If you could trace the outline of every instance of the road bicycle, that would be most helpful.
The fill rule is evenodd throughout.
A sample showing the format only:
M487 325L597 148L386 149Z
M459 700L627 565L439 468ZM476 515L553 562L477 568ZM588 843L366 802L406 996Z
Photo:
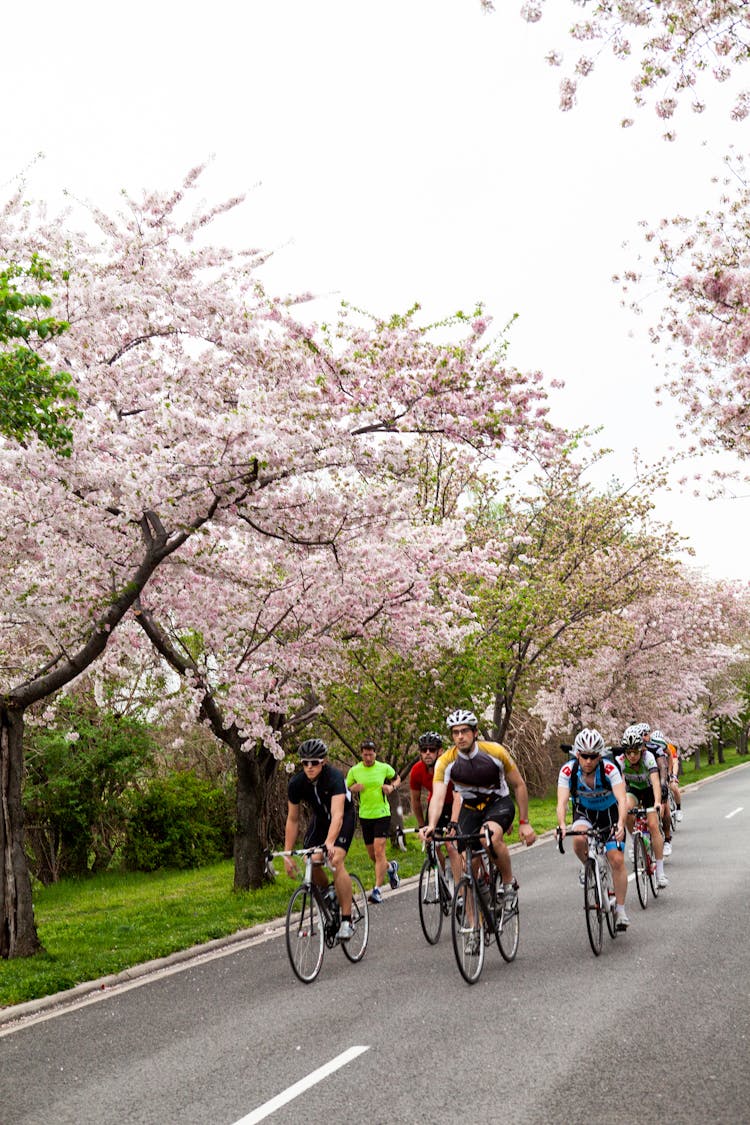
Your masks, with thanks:
M340 907L333 884L321 889L313 880L313 867L326 865L323 858L313 859L314 855L322 856L321 848L317 846L285 852L275 852L273 856L299 856L304 858L305 868L301 884L292 893L286 914L286 946L292 969L301 982L310 983L315 980L321 970L325 950L338 944L350 962L360 962L366 950L369 933L369 919L367 899L361 879L355 873L350 873L352 888L351 920L354 933L348 940L339 940L337 934L341 924Z
M611 829L590 828L567 830L565 836L586 836L588 840L588 853L584 869L584 908L588 937L593 952L597 957L602 953L603 935L605 921L611 938L615 939L617 934L616 913L616 902L612 872L606 856L606 844L611 837ZM559 851L564 855L563 834L558 826L556 832Z
M468 984L478 981L484 963L485 949L494 937L505 962L513 962L518 950L520 924L518 900L518 885L514 878L512 895L507 903L499 873L488 852L489 832L451 836L453 842L465 844L464 858L465 870L455 890L451 914L452 942L459 971ZM475 875L475 860L479 870Z
M436 945L440 937L444 917L450 916L453 899L453 888L439 857L438 850L443 840L432 835L425 843L426 856L420 873L418 893L420 923L427 942L432 945ZM443 863L447 865L447 860L444 856Z
M648 905L649 886L654 898L658 897L659 892L655 858L647 818L647 811L642 805L632 809L633 819L632 835L633 847L633 857L635 880L640 906L645 910Z

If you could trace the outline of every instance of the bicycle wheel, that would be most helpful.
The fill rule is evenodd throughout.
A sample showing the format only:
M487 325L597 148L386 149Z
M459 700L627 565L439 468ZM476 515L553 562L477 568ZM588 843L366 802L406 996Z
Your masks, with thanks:
M648 860L648 872L651 891L654 898L658 898L659 890L656 869L656 862L652 852L649 853Z
M670 788L668 796L669 800L669 804L671 828L673 833L677 830L679 823L677 817L677 807L675 795Z
M366 892L360 878L355 874L351 874L352 892L352 912L351 917L354 933L351 938L340 943L346 957L353 962L357 962L361 960L366 950L369 934L369 916Z
M648 860L645 845L641 835L637 835L634 839L634 865L635 879L638 896L641 907L645 910L648 905L649 884L648 871Z
M596 874L596 865L594 859L588 859L585 868L584 897L585 911L587 930L590 943L593 953L597 956L601 954L603 939L603 911L600 905Z
M476 886L467 876L463 876L459 882L454 898L451 921L453 948L460 973L469 984L475 983L479 978L483 966L485 950L482 915Z
M617 936L616 909L616 902L612 872L608 862L606 862L606 870L602 877L602 890L605 907L605 919L610 937L614 940Z
M303 885L294 892L289 904L286 920L286 942L288 955L295 975L304 983L310 983L317 977L322 964L324 952L324 925L319 905L311 889Z
M443 918L443 907L441 899L441 890L437 861L433 864L429 857L424 860L419 879L419 913L422 929L427 942L432 945L437 943L441 933Z
M516 893L515 903L511 910L507 910L498 904L496 908L498 913L496 935L497 945L504 960L509 963L515 959L517 953L519 941L520 925L518 898Z

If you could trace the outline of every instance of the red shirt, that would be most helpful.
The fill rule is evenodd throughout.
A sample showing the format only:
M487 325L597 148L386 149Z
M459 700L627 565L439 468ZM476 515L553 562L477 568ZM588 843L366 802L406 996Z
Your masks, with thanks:
M432 796L434 769L428 769L421 759L412 767L409 777L409 785L415 800L421 800L421 792L423 788L428 794L428 800ZM453 785L449 781L444 802L444 809L450 810L452 806L453 794Z

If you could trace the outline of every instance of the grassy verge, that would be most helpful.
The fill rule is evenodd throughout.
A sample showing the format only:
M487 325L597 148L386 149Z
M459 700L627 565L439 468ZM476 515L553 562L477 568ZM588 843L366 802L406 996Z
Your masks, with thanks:
M237 894L232 892L233 870L230 861L188 872L168 871L126 874L110 873L83 880L65 880L51 887L36 887L34 900L37 925L46 952L33 958L0 962L0 1006L8 1006L54 993L124 969L283 916L294 883L282 872L274 883L258 891ZM556 825L554 794L531 801L530 820L539 834ZM682 780L685 785L749 760L727 750L725 763L694 770L693 762L687 762ZM404 877L417 874L424 858L415 835L408 835L406 853L394 852ZM350 852L350 869L358 872L369 890L373 870L361 840L355 839Z

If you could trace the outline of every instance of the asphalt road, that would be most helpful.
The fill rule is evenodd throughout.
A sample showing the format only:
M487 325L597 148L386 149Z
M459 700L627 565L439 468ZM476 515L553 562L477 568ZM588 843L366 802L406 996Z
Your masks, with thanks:
M437 947L428 947L419 928L415 885L403 887L371 911L370 946L360 965L349 965L339 950L327 951L319 980L306 987L293 977L279 933L93 996L73 1007L45 1012L20 1024L0 1027L0 1124L5 1125L233 1125L258 1121L343 1125L511 1120L516 1125L558 1125L582 1119L591 1124L671 1119L681 1125L750 1122L750 960L747 943L750 878L750 769L740 768L686 793L684 818L667 868L671 886L643 913L631 882L627 904L632 926L594 958L588 946L575 860L548 841L513 855L521 887L521 941L517 961L507 966L491 947L479 984L467 986L458 974L447 928ZM334 1059L341 1065L274 1110L268 1103Z

